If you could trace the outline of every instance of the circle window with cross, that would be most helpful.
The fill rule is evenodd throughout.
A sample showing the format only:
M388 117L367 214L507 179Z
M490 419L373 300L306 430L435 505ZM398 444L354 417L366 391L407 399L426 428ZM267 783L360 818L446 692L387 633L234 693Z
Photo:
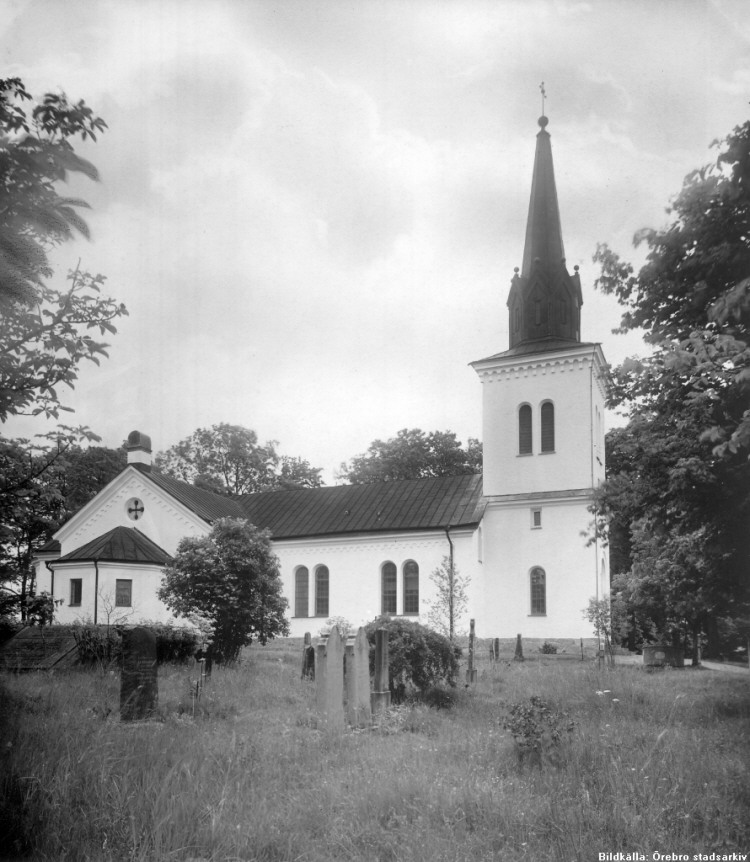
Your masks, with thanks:
M138 498L130 498L126 504L126 509L129 519L136 521L142 518L145 510L142 500Z

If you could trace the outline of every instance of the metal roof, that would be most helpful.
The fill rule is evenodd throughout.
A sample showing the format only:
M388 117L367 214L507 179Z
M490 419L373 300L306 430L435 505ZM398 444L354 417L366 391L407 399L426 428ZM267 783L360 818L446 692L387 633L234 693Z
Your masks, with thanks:
M271 491L243 496L237 500L246 518L257 527L270 530L273 539L298 538L342 534L424 530L476 525L481 519L484 508L481 474L466 475L280 491Z
M495 359L540 354L568 350L572 351L588 347L596 347L598 343L576 341L554 337L549 337L532 341L526 341L509 349L471 363L472 366L479 363Z
M153 563L163 565L171 560L170 555L150 539L136 529L119 526L59 558L54 563L78 561L91 561Z
M246 518L236 499L219 495L154 471L139 468L139 471L200 517L209 522L225 517Z

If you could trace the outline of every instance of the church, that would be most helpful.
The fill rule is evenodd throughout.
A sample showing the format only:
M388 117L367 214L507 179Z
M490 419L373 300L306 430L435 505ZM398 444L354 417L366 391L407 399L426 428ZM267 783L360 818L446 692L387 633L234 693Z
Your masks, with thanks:
M279 561L292 636L319 632L329 617L343 618L357 627L383 613L425 622L436 591L430 576L447 557L462 576L469 578L467 611L459 631L475 618L477 634L484 637L547 639L589 638L593 633L582 615L590 599L606 596L609 585L606 548L584 536L593 516L589 510L596 486L604 480L604 408L608 373L600 344L581 341L582 290L577 266L571 276L566 267L548 120L540 117L522 264L514 273L508 297L509 345L505 350L471 363L481 382L483 413L483 474L255 493L234 498L216 495L151 470L151 438L135 430L128 436L128 466L62 527L36 557L37 591L47 591L56 602L56 623L173 620L171 612L156 598L163 571L183 536L206 536L215 520L224 517L244 518L269 532Z

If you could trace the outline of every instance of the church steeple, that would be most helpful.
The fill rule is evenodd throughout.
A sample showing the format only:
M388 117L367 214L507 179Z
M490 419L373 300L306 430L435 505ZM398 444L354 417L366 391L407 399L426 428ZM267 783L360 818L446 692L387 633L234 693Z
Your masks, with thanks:
M578 272L571 276L566 269L561 225L553 165L550 134L546 131L548 120L544 114L539 120L530 202L521 272L516 268L508 300L510 341L511 348L528 343L564 340L573 343L580 342L580 311L582 297Z

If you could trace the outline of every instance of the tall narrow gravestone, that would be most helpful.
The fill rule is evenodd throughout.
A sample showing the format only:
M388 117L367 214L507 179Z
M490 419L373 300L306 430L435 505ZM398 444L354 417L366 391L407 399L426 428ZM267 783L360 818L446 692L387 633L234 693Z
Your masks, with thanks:
M373 717L387 711L391 704L391 696L389 682L388 630L384 628L376 629L374 680L374 689L371 694L371 708Z
M122 721L131 721L149 718L156 711L158 697L156 637L153 632L143 627L123 631L123 651L120 698L120 717Z
M524 661L522 641L522 634L517 634L516 644L515 648L514 661Z
M331 729L344 729L343 686L344 641L337 626L334 626L327 638L316 646L316 707L320 723Z
M475 651L475 620L471 618L470 623L469 650L468 665L466 673L466 680L467 684L474 684L477 680L477 670L474 665Z
M347 640L345 654L346 669L345 680L346 702L346 714L349 725L353 727L367 727L371 722L370 682L369 667L369 644L364 629L360 627L355 637Z
M306 632L304 636L302 672L302 679L315 680L315 649L312 645L311 633Z

